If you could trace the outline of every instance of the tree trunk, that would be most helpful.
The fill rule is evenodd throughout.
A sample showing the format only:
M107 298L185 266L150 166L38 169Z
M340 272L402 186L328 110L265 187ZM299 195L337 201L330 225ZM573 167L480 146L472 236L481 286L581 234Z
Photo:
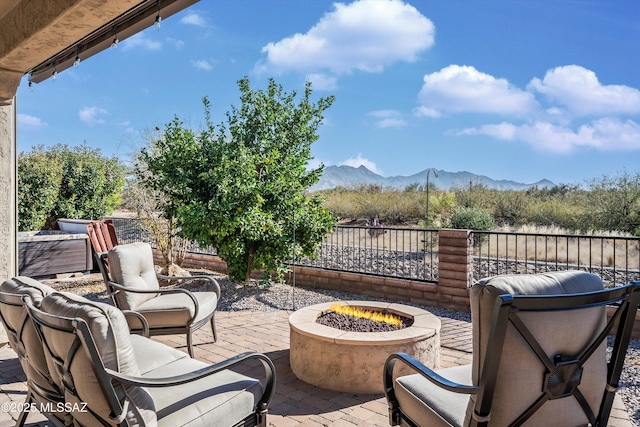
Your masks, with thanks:
M253 244L251 244L249 248L248 258L247 269L245 279L246 284L250 283L251 278L253 261L254 253L255 249Z

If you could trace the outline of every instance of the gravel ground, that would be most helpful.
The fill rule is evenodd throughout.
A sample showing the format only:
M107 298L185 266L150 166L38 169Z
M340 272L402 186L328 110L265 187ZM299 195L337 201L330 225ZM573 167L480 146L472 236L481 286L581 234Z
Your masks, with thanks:
M212 274L220 284L222 296L217 308L218 311L271 311L288 310L292 311L307 306L319 303L337 301L360 300L381 300L377 298L337 291L315 290L280 284L276 284L266 287L255 285L244 286L236 284L223 275ZM620 387L619 392L628 410L633 426L640 427L640 338L631 341L627 355L624 369L619 383ZM93 300L110 302L100 275L92 275L60 280L43 280L43 282L58 289L72 291ZM439 316L470 322L470 314L433 307L421 307ZM206 290L210 285L201 283L186 287L194 290Z

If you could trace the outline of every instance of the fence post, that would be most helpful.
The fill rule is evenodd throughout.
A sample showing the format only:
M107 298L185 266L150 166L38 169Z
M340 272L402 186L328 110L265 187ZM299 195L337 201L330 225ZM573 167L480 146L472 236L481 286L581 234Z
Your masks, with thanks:
M456 310L469 311L468 287L472 286L473 276L473 249L472 234L471 230L447 229L439 229L439 239L438 250L439 254L438 271L438 299L440 306Z

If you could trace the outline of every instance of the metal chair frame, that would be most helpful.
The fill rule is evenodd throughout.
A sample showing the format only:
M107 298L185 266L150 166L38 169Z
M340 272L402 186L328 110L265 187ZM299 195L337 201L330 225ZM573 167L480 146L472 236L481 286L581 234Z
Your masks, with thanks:
M161 288L157 291L138 290L124 287L110 278L107 254L109 250L118 245L118 241L114 225L112 220L108 219L103 221L93 221L87 227L98 267L102 275L113 304L122 310L115 296L118 292L149 293L186 293L194 303L194 315L184 326L166 327L150 327L148 331L150 336L181 334L186 334L188 354L194 358L194 353L192 335L194 331L210 322L214 341L217 342L217 332L215 326L215 312L195 323L199 310L199 303L193 294L187 290L173 287L177 284L199 279L207 280L211 283L219 301L221 295L220 286L214 278L205 275L187 276L168 276L157 274L158 279L174 282L174 286ZM142 330L133 327L132 332L138 333Z
M117 389L127 385L139 387L166 387L189 383L251 360L257 360L261 362L265 371L264 392L253 413L234 426L261 426L266 427L267 409L275 390L276 371L272 361L262 353L252 352L243 353L223 361L192 372L169 377L155 378L148 378L129 376L106 368L103 364L100 354L91 334L88 324L81 318L70 318L49 314L34 307L28 295L24 299L29 315L34 322L41 338L45 349L51 357L61 374L67 392L75 394L75 385L69 367L77 351L84 351L89 359L94 373L100 384L109 405L111 422L93 414L107 426L111 426L115 420L117 426L127 427L125 418L130 402L126 397L121 402L118 398ZM73 343L64 358L57 357L51 351L43 332L46 328L74 335Z
M194 331L210 322L213 335L213 342L217 342L217 333L215 325L215 310L208 316L206 316L197 322L195 320L199 313L199 304L197 299L192 292L181 288L175 288L176 284L168 287L163 287L157 290L142 290L125 287L113 281L110 276L108 269L107 252L96 254L96 258L108 292L111 298L113 305L124 311L126 310L119 305L116 295L119 292L129 292L141 294L185 294L192 300L194 307L194 313L190 320L183 326L163 327L155 327L148 325L148 335L151 336L181 334L186 334L188 352L191 357L194 358L193 342L192 335ZM157 274L158 279L170 280L182 283L192 280L208 280L211 284L219 302L221 293L220 287L217 281L212 277L205 275L183 276L166 276ZM142 331L137 328L132 328L132 333L141 333Z
M18 327L15 329L10 326L0 310L0 318L10 339L11 346L22 363L28 363L34 371L47 381L56 392L39 387L31 378L27 377L27 396L23 406L29 408L36 407L55 427L64 427L65 425L61 420L45 410L52 404L57 407L57 403L64 403L64 396L62 392L51 376L49 372L43 372L31 363L27 355L23 342L22 336L26 322L31 322L24 304L22 295L12 294L0 292L0 305L7 305L17 307L21 307L23 311ZM25 424L29 411L23 411L17 421L16 426L21 427Z
M607 425L631 335L640 298L640 282L635 282L617 288L579 294L542 296L502 295L496 299L491 330L488 341L485 359L478 386L463 385L447 380L407 354L399 353L389 356L385 365L383 378L385 392L389 406L390 425L417 426L403 413L395 396L393 370L397 362L407 365L434 384L450 392L478 395L470 425L474 427L485 427L489 425L494 392L508 324L512 324L528 344L546 369L545 388L538 399L510 425L514 427L522 425L548 400L564 397L573 396L579 403L593 427L603 427ZM565 310L573 310L604 305L614 305L618 308L598 336L577 355L558 355L551 359L546 355L537 341L520 319L519 312L547 312ZM596 349L615 329L615 338L612 354L607 367L607 380L598 414L593 414L578 389L582 367Z

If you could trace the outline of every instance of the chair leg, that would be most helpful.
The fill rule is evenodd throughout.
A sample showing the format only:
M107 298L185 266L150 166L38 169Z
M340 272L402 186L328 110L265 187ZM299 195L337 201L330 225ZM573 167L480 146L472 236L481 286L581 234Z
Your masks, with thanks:
M187 342L188 352L191 358L195 358L194 353L192 339L192 331L190 328L187 332Z
M28 417L29 412L28 410L24 410L20 415L16 423L16 427L23 427L26 421L27 415ZM31 391L29 391L25 402L25 406L27 406L32 402L31 395Z
M210 321L213 335L213 341L214 343L217 342L217 332L215 326L215 311L212 316Z

